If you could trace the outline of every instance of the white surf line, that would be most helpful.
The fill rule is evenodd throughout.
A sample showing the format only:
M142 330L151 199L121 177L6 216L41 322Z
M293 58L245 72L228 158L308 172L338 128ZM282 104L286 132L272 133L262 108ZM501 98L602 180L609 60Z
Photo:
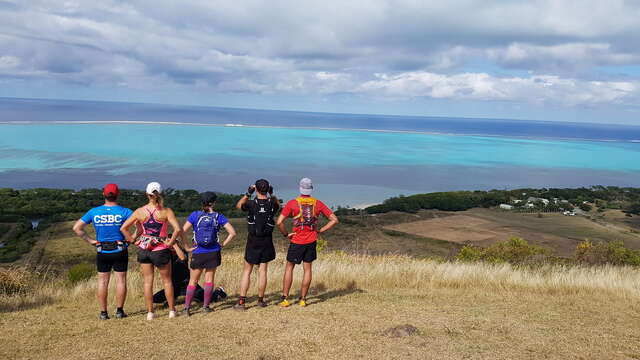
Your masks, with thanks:
M253 125L228 123L224 124L216 124L185 122L155 121L117 120L97 120L95 121L0 121L0 125L19 125L42 124L67 125L79 124L83 125L100 124L142 125L182 125L193 126L216 127L237 127L252 128L308 130L343 131L370 132L375 133L394 133L405 134L428 135L439 135L464 137L464 136L514 139L529 140L545 140L571 142L611 142L638 143L640 140L591 139L587 138L558 138L512 135L503 135L476 133L471 133L465 134L441 132L410 130L376 129L354 128L312 127L298 126Z

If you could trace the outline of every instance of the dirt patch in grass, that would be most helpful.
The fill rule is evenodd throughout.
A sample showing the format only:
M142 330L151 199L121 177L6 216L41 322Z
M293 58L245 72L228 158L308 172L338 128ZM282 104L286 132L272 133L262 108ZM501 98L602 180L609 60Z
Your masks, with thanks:
M492 222L467 215L454 215L446 217L424 220L402 224L387 226L387 229L404 232L420 236L433 238L458 243L462 243L483 241L502 235L492 229Z
M387 226L386 229L397 231L419 236L461 244L472 244L482 246L486 246L515 236L523 238L530 242L553 250L564 257L573 254L575 248L581 239L564 237L551 234L521 226L510 226L487 217L474 216L466 212L462 214ZM535 216L528 216L527 221L541 223Z
M401 325L390 328L384 331L382 335L393 338L398 338L410 336L415 334L419 331L415 326L408 324L404 324L406 325Z

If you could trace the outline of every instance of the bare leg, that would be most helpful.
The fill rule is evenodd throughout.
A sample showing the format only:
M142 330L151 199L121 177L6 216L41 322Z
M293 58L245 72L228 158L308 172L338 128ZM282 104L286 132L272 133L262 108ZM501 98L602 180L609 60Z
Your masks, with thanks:
M263 263L259 264L259 271L258 288L259 286L258 292L258 296L262 298L264 297L266 288L267 280L268 263Z
M301 289L301 293L300 297L305 300L312 280L312 263L308 262L303 262L303 266L304 274Z
M190 276L189 285L195 287L198 283L200 279L203 269L191 269L190 272Z
M245 262L242 275L240 287L240 296L242 297L246 297L250 283L250 278L253 267L253 265L245 261Z
M101 311L107 311L107 305L108 287L110 279L110 272L98 272L98 285L97 296L99 304Z
M205 269L205 282L210 283L214 283L216 270L218 268L212 268L210 269Z
M143 276L144 284L144 295L146 307L148 312L153 312L153 290L154 272L154 268L153 264L142 263L144 264L140 264L140 268Z
M115 272L116 280L116 304L118 308L124 307L127 291L127 271L123 272Z
M283 281L283 296L288 297L290 289L292 284L293 278L293 272L295 265L294 263L287 261L284 274Z
M165 293L169 307L169 310L175 311L175 304L174 291L171 276L171 262L163 266L158 268L161 277L163 282Z

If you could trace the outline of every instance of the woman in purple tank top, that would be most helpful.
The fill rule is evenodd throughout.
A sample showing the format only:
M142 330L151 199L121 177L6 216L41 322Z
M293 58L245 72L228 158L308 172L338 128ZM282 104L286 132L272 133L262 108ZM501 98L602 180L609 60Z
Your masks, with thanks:
M152 182L147 185L146 192L149 201L147 205L137 209L133 214L121 227L121 231L128 241L138 246L138 259L144 280L144 295L146 306L148 311L147 320L154 319L153 295L154 267L157 267L162 278L169 308L169 317L172 318L176 316L171 275L171 254L169 249L174 245L175 241L181 234L181 228L171 208L164 207L163 202L161 185L156 182ZM129 229L132 225L136 226L135 238L130 234ZM173 228L172 236L168 239L167 232L168 224Z
M191 213L183 227L183 233L188 232L192 227L194 232L193 241L191 245L184 243L186 249L192 253L190 277L185 296L185 306L183 314L187 316L191 316L190 306L203 271L205 275L203 311L208 312L214 311L209 306L212 299L216 269L221 265L221 249L229 243L236 235L235 229L224 215L215 211L214 207L217 196L214 192L205 192L201 194L202 210ZM222 229L226 230L227 235L224 241L219 242L218 235Z

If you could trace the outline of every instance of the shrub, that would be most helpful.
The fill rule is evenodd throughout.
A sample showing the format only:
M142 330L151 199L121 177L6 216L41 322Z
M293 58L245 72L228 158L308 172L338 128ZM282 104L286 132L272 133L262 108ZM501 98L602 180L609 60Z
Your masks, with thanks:
M68 271L68 282L73 285L79 282L88 280L96 274L95 266L87 263L81 263L71 267Z
M465 245L459 252L456 256L456 260L466 262L473 262L481 260L483 252L481 248L469 245Z
M592 206L588 204L584 203L583 203L579 205L579 207L580 209L586 212L588 212L592 210Z
M498 242L485 248L476 247L468 245L462 248L455 258L460 261L484 261L492 263L530 264L547 260L546 252L543 248L530 244L524 239L517 237L513 237L506 241Z
M323 251L325 248L328 242L321 237L318 237L317 241L316 242L316 251L319 252Z
M625 212L628 214L633 214L640 215L640 202L635 202L626 207Z
M27 270L20 268L7 268L5 269L0 269L0 295L9 295L19 293L26 291L29 287L30 281L30 274Z
M622 241L615 241L607 243L602 242L594 243L587 239L576 246L575 260L583 264L596 265L612 264L613 265L623 265L640 266L640 251L626 248Z

